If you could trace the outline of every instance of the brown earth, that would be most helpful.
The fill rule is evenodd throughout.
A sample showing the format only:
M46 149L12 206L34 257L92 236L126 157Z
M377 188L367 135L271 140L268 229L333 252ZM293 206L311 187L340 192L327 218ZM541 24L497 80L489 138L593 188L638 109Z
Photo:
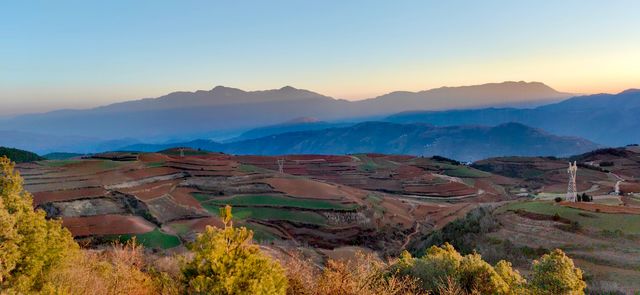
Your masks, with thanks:
M140 234L152 231L155 227L153 224L141 217L130 215L95 215L97 216L79 217L63 217L62 220L64 226L68 228L75 237L97 236L104 235L131 234Z

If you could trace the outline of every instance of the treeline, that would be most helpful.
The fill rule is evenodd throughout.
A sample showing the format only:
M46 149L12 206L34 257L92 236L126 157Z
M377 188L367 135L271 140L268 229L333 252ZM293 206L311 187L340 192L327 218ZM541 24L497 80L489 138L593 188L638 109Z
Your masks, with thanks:
M223 208L220 214L224 224L223 228L208 227L189 245L190 253L176 257L154 257L133 241L123 244L115 244L105 250L82 250L58 220L46 220L44 211L32 209L32 197L22 189L22 180L14 170L13 164L4 156L0 161L0 294L9 294L259 294L328 295L473 294L582 294L585 287L581 270L575 267L572 260L559 249L544 255L532 264L531 274L527 279L504 260L492 265L488 263L477 253L462 255L449 244L430 247L417 258L405 251L399 258L385 261L371 255L360 254L349 260L330 260L322 267L294 253L275 258L267 255L252 241L252 232L244 227L238 228L233 226L230 207Z
M18 163L29 162L44 160L44 158L32 152L22 150L13 148L3 147L0 146L0 157L4 156L10 159L14 162Z

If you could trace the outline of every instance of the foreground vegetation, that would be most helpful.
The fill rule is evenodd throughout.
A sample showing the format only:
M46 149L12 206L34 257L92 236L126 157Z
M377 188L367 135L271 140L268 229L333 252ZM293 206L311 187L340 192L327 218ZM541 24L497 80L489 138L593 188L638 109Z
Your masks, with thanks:
M108 248L100 250L82 250L59 221L46 220L43 210L33 210L31 196L22 189L22 179L13 169L13 164L6 158L0 158L0 294L27 294L32 293L55 294L290 294L329 295L384 294L583 294L585 286L581 270L575 267L572 260L559 250L554 250L533 262L529 279L525 278L506 261L500 261L493 265L486 263L478 253L463 255L447 242L442 246L431 246L421 256L415 257L405 251L399 258L384 261L374 256L361 254L350 260L328 260L325 265L319 266L292 253L278 260L266 255L252 242L253 232L243 227L233 227L231 207L227 206L219 212L224 224L221 229L209 227L189 245L189 254L173 257L156 257L137 243L135 237L123 244L117 242Z

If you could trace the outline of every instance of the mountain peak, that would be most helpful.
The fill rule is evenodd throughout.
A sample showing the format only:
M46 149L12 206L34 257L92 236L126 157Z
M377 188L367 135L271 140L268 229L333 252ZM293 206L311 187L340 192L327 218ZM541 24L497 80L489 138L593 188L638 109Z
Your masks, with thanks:
M640 89L634 88L630 88L632 89L628 89L621 92L618 94L631 94L640 93Z
M289 85L285 86L281 88L280 89L280 90L285 91L287 91L298 90L298 89L291 86L287 86Z

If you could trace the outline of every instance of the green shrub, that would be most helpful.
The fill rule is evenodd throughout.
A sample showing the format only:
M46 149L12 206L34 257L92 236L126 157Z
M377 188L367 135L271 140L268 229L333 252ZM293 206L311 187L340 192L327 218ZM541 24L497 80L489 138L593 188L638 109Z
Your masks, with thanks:
M19 174L14 171L14 164L7 158L3 156L0 159L0 290L5 290L11 293L27 293L38 291L44 286L46 276L55 269L70 255L78 248L69 231L62 227L61 222L56 220L45 220L45 211L32 209L33 203L31 195L23 189L23 181Z
M182 271L189 294L285 294L287 287L287 279L281 266L260 252L259 248L251 243L253 233L245 228L234 228L231 223L231 208L227 206L221 210L221 216L225 224L225 229L218 229L208 226L204 233L200 234L190 248L194 254L193 258L183 266Z

